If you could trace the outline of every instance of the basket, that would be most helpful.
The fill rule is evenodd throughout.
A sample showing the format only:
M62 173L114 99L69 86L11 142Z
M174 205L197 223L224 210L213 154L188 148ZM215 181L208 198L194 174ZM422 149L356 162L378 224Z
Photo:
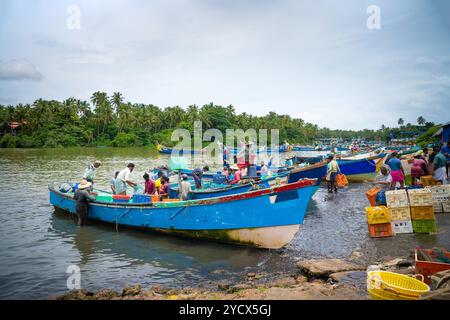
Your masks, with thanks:
M389 237L393 236L393 233L391 223L386 223L382 224L378 224L368 225L368 229L370 237L374 238Z
M391 222L392 227L394 234L404 234L413 233L413 228L412 223L409 219L409 221L395 221Z
M374 207L377 205L376 200L376 198L378 194L381 190L380 188L376 187L373 188L369 190L365 193L369 201L371 206Z
M409 202L407 194L405 190L392 190L390 191L386 191L386 198L387 206L390 207L407 207L409 206Z
M409 202L411 206L432 206L433 204L432 194L430 190L428 189L416 189L412 190L408 191Z
M407 221L411 220L410 208L408 207L392 207L394 208L389 208L391 219L393 221Z
M411 216L412 220L434 220L435 218L434 209L432 205L430 206L425 206L411 207Z
M420 179L423 186L432 186L436 185L436 180L432 177L434 176L429 175L427 176L422 176Z
M415 233L432 233L437 232L436 220L412 220L413 229Z
M384 206L377 206L375 207L366 207L366 215L368 224L380 224L389 223L391 220L390 216L390 212L388 208Z
M417 250L416 248L415 253L415 257L416 273L424 275L424 283L431 284L430 276L436 273L446 270L450 269L450 264L430 261L419 260ZM434 250L428 249L421 249L429 256ZM444 253L450 260L450 252L445 251Z
M134 194L132 198L132 202L135 203L150 203L151 201L151 197L150 195L138 194Z
M338 186L338 187L343 188L347 186L348 185L348 181L345 175L343 174L337 174L336 177L336 182Z
M391 300L416 300L420 298L420 296L430 291L430 287L421 281L409 276L386 271L370 271L367 275L367 287L369 292L374 299Z

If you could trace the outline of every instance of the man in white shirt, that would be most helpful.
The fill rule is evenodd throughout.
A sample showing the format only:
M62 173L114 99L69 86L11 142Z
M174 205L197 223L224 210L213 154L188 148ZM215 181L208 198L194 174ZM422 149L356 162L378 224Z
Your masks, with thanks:
M116 194L121 195L126 195L126 191L128 186L134 187L138 185L135 182L131 181L130 178L131 174L135 167L134 163L129 163L126 168L120 171L117 177L116 182L116 186L115 188Z

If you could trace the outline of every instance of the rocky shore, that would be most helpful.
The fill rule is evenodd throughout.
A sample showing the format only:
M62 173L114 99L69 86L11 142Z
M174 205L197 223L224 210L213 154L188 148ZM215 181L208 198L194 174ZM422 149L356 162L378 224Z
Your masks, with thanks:
M297 262L297 272L277 275L257 272L247 273L244 279L238 283L217 282L217 290L207 290L200 288L192 288L174 289L155 286L144 289L138 284L134 286L124 288L121 293L107 289L95 292L91 292L84 289L71 291L63 295L52 297L50 299L63 300L226 300L276 300L280 299L307 300L359 300L370 299L365 286L367 265L361 262L361 255L355 252L349 260L334 259L320 259L304 260ZM387 261L373 263L382 269L405 274L414 274L414 269L411 257L407 258L399 258Z

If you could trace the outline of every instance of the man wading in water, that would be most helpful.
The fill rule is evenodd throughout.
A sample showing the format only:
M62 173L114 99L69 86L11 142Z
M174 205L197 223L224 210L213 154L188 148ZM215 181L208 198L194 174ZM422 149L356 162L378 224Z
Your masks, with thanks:
M76 201L76 211L78 218L78 225L80 226L84 225L84 221L88 216L88 201L95 201L95 197L96 193L90 192L89 189L91 188L92 184L85 179L84 178L80 184L79 184L74 197Z

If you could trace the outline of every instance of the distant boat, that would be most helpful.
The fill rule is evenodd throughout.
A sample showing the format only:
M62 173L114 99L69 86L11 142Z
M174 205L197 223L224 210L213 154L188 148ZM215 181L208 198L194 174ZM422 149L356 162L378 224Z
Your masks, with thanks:
M190 201L143 203L133 203L93 202L89 203L89 219L110 223L119 226L124 226L186 237L204 239L274 249L283 247L293 239L304 219L305 213L317 181L313 179L306 179L294 183L228 196ZM50 204L57 208L76 214L76 203L73 197L73 193L61 193L56 186L49 186Z

